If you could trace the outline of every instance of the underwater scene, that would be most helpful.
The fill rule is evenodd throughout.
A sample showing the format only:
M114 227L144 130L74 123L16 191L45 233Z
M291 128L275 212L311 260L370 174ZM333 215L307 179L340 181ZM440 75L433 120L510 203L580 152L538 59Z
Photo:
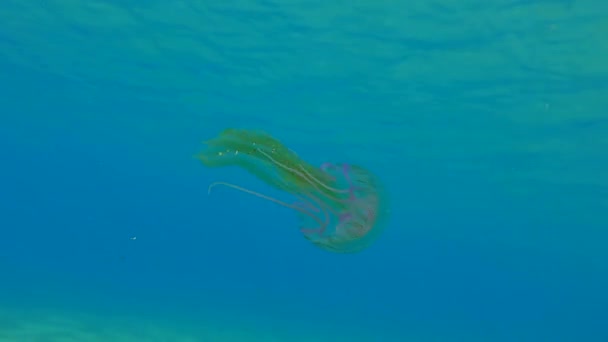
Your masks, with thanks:
M3 0L0 9L0 342L181 342L444 342L608 341L608 39L608 2L585 0L498 0L330 1L308 0L145 1Z

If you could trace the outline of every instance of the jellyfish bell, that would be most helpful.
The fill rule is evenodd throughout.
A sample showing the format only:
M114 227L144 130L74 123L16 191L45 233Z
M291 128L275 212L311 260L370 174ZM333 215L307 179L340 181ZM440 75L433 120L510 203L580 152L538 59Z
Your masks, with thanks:
M376 177L368 171L360 167L347 164L325 166L320 167L331 174L337 183L347 184L347 187L333 191L334 196L330 198L324 198L325 202L322 207L329 208L331 222L327 226L326 231L312 230L303 230L304 236L317 246L330 251L344 253L351 253L360 251L366 248L378 237L385 225L384 218L388 213L388 205L384 191ZM301 218L306 221L306 216Z
M209 187L209 191L218 186L225 186L272 202L295 211L300 219L300 230L307 239L317 246L329 251L343 253L351 253L361 251L377 238L384 225L384 219L388 213L388 205L384 191L376 176L367 170L357 165L325 163L318 168L311 166L278 141L266 133L246 130L228 129L215 138L207 142L208 148L199 155L199 159L208 167L216 167L232 165L240 166L271 186L291 194L296 198L295 202L289 203L229 182L214 182Z

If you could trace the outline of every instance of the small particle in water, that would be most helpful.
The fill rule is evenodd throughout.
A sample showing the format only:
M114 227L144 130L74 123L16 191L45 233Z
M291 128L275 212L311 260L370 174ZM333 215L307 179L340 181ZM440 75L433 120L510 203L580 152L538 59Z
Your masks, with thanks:
M136 236L132 236L131 238L130 236L130 240L134 241L138 238Z

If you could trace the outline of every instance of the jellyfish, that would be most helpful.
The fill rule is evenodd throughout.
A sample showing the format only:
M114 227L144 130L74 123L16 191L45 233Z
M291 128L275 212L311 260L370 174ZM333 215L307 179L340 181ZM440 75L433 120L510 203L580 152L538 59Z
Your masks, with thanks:
M304 237L320 248L337 253L356 253L366 248L377 238L384 226L388 210L387 198L379 181L375 175L360 166L343 163L324 163L318 167L313 166L303 160L293 151L265 132L231 128L223 131L216 137L205 142L207 148L196 157L207 167L239 166L267 184L294 197L294 202L287 202L235 184L219 180L209 185L208 192L219 186L226 187L252 195L290 209L296 213L300 222L300 230Z

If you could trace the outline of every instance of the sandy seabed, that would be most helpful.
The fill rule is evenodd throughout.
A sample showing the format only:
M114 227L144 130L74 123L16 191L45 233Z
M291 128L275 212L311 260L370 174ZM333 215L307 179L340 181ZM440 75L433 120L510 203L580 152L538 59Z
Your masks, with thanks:
M332 334L328 336L327 332L320 335L303 334L301 330L297 331L266 324L257 327L251 324L239 324L237 319L231 323L219 324L212 322L203 322L195 327L185 327L175 326L161 320L126 316L122 317L91 314L87 312L66 311L43 309L0 309L0 342L90 342L107 341L116 342L139 341L154 342L158 341L169 342L192 342L196 341L207 342L242 342L315 341L351 341L360 339Z

